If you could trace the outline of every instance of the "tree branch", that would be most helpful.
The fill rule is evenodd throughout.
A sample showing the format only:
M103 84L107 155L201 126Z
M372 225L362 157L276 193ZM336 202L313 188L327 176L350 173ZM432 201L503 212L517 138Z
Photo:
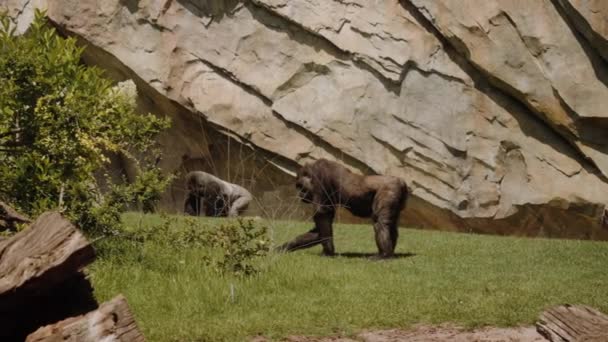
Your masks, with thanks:
M18 134L23 132L25 130L21 129L14 129L6 132L0 133L0 138L3 138L9 136Z
M19 152L23 149L13 148L4 148L0 147L0 152L12 153ZM2 146L1 144L0 146Z
M8 141L6 142L0 143L0 147L8 148L12 148L21 147L25 146L25 143L18 141Z

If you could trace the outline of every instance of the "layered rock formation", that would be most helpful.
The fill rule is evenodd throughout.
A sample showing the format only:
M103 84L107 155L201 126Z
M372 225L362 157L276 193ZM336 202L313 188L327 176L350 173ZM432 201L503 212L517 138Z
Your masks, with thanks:
M50 19L64 34L76 36L87 46L86 62L106 68L116 79L133 78L139 86L142 109L172 116L175 126L161 139L166 151L163 166L169 171L195 167L205 168L252 188L257 197L257 211L266 216L291 217L302 210L295 203L290 176L299 163L323 157L340 160L359 172L390 174L403 177L411 187L413 196L405 213L405 224L453 230L510 234L608 239L608 229L602 226L608 194L608 102L606 47L608 7L600 0L477 1L471 0L225 0L59 0L49 1L3 0L21 29L26 28L34 6L47 6ZM181 206L180 183L165 200L165 205Z

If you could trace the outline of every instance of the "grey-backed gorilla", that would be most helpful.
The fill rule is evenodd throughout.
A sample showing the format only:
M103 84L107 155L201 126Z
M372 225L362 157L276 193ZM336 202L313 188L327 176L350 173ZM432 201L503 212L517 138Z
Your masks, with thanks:
M303 202L313 204L315 209L314 219L315 227L291 241L280 246L278 250L289 251L310 247L321 243L324 255L334 255L333 230L332 226L337 206L343 206L356 216L372 218L379 258L388 258L393 256L398 237L398 224L400 213L405 206L408 195L408 189L405 182L401 179L396 177L380 175L372 175L364 176L353 173L343 166L335 162L324 159L319 159L313 163L304 165L298 172L296 178L296 187Z
M241 186L224 181L212 175L202 171L191 171L186 176L186 182L187 194L184 205L184 212L191 215L200 216L201 212L206 216L212 216L216 217L221 216L236 217L243 213L247 208L252 198L251 193Z

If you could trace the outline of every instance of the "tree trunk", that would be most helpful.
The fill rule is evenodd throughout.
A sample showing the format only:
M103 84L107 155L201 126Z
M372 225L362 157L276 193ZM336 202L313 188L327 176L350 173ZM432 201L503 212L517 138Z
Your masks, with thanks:
M576 341L595 342L604 342L608 341L608 317L595 309L581 305L562 305L548 310L542 313L539 320L536 324L539 333L552 342L572 342Z
M87 314L76 317L69 318L51 325L46 326L39 329L27 337L26 342L52 342L56 341L75 342L95 342L99 341L134 342L141 342L145 341L143 335L139 332L135 321L129 309L126 299L121 294L110 301L102 304L98 309Z
M43 214L28 228L7 239L0 240L0 320L2 327L0 331L0 341L23 341L26 336L39 327L65 318L82 314L95 309L97 305L92 293L92 287L81 270L95 259L94 250L83 235L68 221L56 212L48 212Z

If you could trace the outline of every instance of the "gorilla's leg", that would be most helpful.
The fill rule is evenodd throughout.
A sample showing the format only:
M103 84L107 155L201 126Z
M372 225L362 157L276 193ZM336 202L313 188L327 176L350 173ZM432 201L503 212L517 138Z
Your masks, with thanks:
M277 248L277 250L282 251L295 251L295 250L308 248L319 244L323 241L320 239L319 228L315 227L307 232L298 236L293 240L282 245Z
M381 215L378 217L374 217L374 227L376 244L379 252L379 257L385 258L392 257L394 253L394 249L396 245L396 241L392 241L393 235L391 229L391 221L385 218Z
M298 236L293 240L278 247L277 250L282 251L294 251L300 249L310 248L319 244L323 244L323 255L335 255L332 232L332 223L334 216L334 211L330 212L318 212L314 217L315 227L309 231L303 234Z
M241 196L231 204L228 215L230 217L236 217L238 216L246 210L251 200L251 197L247 196Z
M223 198L224 197L219 196L214 203L215 212L217 217L227 217L229 212L229 202Z
M402 196L400 188L389 187L378 190L374 199L373 208L373 218L376 243L379 251L379 256L383 258L393 257L398 237L398 220L402 204L401 200Z
M392 248L393 254L396 247L397 242L398 238L398 222L399 222L398 218L393 220L393 224L389 226L390 233L390 237L392 242Z
M333 240L333 229L332 224L334 219L335 211L334 210L330 210L326 211L318 211L314 216L315 227L319 229L319 235L323 248L323 254L326 255L331 256L335 254L335 250Z
M394 187L394 192L396 199L394 203L394 207L391 213L392 217L390 221L392 223L389 227L390 229L391 239L393 243L393 252L395 250L398 238L398 226L401 213L405 208L407 200L409 195L408 188L406 184L403 180L399 180Z

